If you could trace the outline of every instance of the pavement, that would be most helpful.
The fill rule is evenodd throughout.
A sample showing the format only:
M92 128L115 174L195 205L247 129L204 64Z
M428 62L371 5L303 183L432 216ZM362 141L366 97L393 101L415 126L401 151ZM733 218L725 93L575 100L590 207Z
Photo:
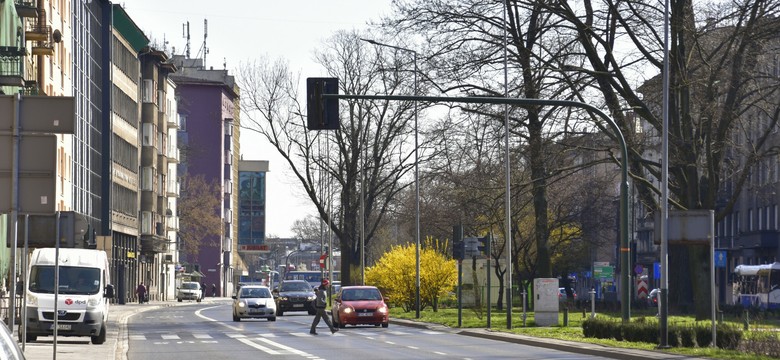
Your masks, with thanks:
M106 343L99 345L92 345L87 337L58 337L55 357L53 337L40 337L37 342L25 344L24 351L27 360L41 360L54 358L64 360L102 360L106 359L127 360L128 340L127 321L129 317L141 312L164 307L192 304L194 302L180 302L173 301L154 301L144 304L135 303L122 305L112 304L109 313L109 324ZM492 329L476 328L462 329L411 320L390 318L393 325L420 328L513 343L574 353L614 359L637 360L693 360L697 358L657 351L617 348L601 345L513 334ZM204 304L229 300L228 298L211 297L203 300Z

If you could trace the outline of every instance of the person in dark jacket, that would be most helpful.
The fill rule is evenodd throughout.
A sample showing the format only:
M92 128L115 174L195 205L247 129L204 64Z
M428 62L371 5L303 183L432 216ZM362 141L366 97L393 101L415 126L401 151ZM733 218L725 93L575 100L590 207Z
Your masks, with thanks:
M216 297L217 293L217 288L215 283L213 283L212 286L212 297Z
M140 304L144 303L146 300L146 295L147 291L145 286L142 281L138 286L136 290L136 294L138 295L139 303Z
M331 333L335 333L339 330L333 326L325 310L327 302L327 290L329 285L329 281L327 278L323 278L319 287L314 290L316 295L315 304L316 314L311 325L310 334L317 335L316 328L321 318L323 319L330 329Z

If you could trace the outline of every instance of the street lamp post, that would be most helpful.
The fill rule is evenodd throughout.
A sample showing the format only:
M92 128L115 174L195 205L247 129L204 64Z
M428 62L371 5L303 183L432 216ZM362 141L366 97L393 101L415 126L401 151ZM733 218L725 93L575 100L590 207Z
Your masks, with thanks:
M418 140L418 101L414 100L414 173L415 191L415 230L416 252L416 260L415 264L416 268L415 281L415 304L416 318L420 318L420 290L421 286L420 281L420 212L419 189L419 156L418 151L419 147ZM361 40L365 41L374 45L381 46L412 53L414 66L414 95L418 96L418 84L417 79L418 73L417 56L417 52L410 49L378 42L374 40L361 38Z

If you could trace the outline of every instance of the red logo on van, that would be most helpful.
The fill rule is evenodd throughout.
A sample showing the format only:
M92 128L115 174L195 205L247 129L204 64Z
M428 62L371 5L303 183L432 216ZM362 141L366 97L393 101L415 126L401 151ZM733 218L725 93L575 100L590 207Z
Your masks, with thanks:
M73 300L69 298L65 300L65 304L67 305L71 305L73 304Z

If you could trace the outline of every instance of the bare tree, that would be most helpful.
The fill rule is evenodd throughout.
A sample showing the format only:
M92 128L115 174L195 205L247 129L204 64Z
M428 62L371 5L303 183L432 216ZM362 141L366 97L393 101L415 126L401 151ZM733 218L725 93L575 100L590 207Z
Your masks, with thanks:
M284 63L257 62L242 67L240 78L242 93L243 126L264 136L285 159L325 223L329 225L339 242L342 255L341 273L344 284L356 283L360 261L360 209L361 185L365 188L364 215L366 233L364 243L368 247L393 200L410 183L404 179L412 168L413 147L409 146L408 137L411 133L414 106L411 102L365 101L341 101L340 130L330 132L311 132L306 130L306 119L297 89L298 78L293 76ZM340 92L348 94L412 94L411 72L381 70L392 67L369 45L359 41L360 34L353 32L339 32L329 39L316 55L317 61L327 70L325 75L340 78Z
M222 222L220 216L222 203L220 195L222 190L220 184L215 181L207 181L203 175L189 175L182 178L182 189L178 204L178 208L181 224L178 234L182 243L181 248L190 262L198 262L199 249L202 245L216 247L220 246L220 236L222 232Z
M769 56L776 56L780 2L751 0L735 3L694 3L689 0L670 1L670 86L669 127L664 130L661 103L661 77L641 78L642 73L659 74L663 69L663 8L656 3L587 0L578 9L563 1L544 3L547 10L563 19L579 43L578 50L587 60L587 68L566 67L593 82L625 134L631 134L635 126L633 119L625 117L623 109L628 105L657 134L667 131L669 135L669 189L672 206L681 209L716 209L716 222L731 212L749 175L762 159L777 152L768 145L769 134L777 127L780 105L777 101L778 82L769 80L772 76ZM670 302L686 307L695 306L698 319L708 316L708 305L693 298L709 298L707 248L700 246L673 246L670 250L671 271L680 276L670 277ZM644 145L657 146L658 142L643 145L641 137L627 137L630 146L631 167L643 203L653 211L658 208L657 200L660 189L653 187L651 179L660 179L662 164L655 159L642 159Z

